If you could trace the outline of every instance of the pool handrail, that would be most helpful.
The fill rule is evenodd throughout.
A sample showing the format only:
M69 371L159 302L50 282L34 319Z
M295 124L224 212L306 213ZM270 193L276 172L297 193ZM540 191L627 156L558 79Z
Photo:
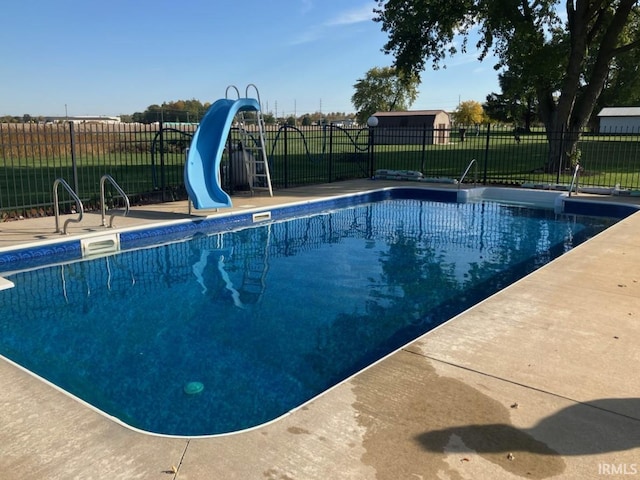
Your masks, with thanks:
M229 99L229 90L235 90L236 94L236 98L239 99L240 97L240 92L238 88L234 85L228 85L225 91L225 98L228 99Z
M60 184L66 189L78 206L79 212L79 217L76 219L69 218L64 224L62 233L66 235L67 233L67 227L68 223L73 222L79 223L83 219L84 209L83 204L78 196L75 192L63 178L56 178L53 185L54 208L55 220L55 224L56 228L55 233L60 233L59 222L58 188Z
M579 175L580 165L581 164L577 163L576 164L570 185L569 184L568 196L571 197L571 193L575 183L575 187L576 191L575 192L577 196L578 192L578 185Z
M472 166L474 166L474 187L478 186L477 185L477 163L475 158L471 160L469 164L466 168L463 174L462 174L458 183L458 189L460 189L464 179L467 175Z
M107 179L113 186L124 200L125 202L125 211L123 216L127 216L129 212L130 208L130 202L128 197L121 187L120 187L112 176L108 174L106 174L101 177L100 182L100 196L102 216L102 227L106 226L105 215L106 211L105 196L105 190L104 186ZM112 214L110 218L109 228L113 228L113 221L115 214Z

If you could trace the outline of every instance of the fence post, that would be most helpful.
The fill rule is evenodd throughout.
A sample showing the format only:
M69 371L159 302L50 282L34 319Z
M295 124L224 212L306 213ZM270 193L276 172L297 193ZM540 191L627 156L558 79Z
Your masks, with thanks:
M483 182L482 180L483 185L487 185L488 160L490 143L490 124L487 124L487 129L486 140L484 160L483 175Z
M368 131L368 140L369 160L369 164L370 172L369 177L373 179L375 171L374 164L374 147L375 141L374 136L375 128L379 124L378 117L372 116L367 119Z
M164 130L163 119L161 119L159 123L159 133L160 155L160 181L161 197L161 201L164 202L165 200L165 194L164 161Z
M288 168L288 151L287 144L288 146L287 132L288 128L285 124L283 128L284 134L284 163L283 167L284 173L284 187L285 189L289 187Z
M422 133L422 140L421 161L421 165L420 172L424 174L425 159L426 151L426 136L427 128L426 124L423 124ZM435 143L435 137L436 131L434 128L433 132L434 138L434 142L432 143Z
M324 124L323 128L329 128L329 143L328 166L328 182L330 183L332 182L333 168L333 157L332 153L333 149L333 125L328 125Z
M560 132L560 147L558 153L558 168L556 174L556 184L560 184L560 177L563 166L564 161L564 157L563 152L564 152L565 130L565 125L563 125Z
M74 125L73 121L69 121L70 140L70 144L72 167L73 176L74 192L79 195L79 185L77 165L76 154L75 150L76 146L75 136Z

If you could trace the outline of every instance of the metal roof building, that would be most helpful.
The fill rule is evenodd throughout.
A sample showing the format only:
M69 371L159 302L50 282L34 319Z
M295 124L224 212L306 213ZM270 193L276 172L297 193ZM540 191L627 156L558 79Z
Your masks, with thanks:
M604 107L598 115L600 124L599 129L600 133L615 133L619 134L634 133L640 133L640 107Z
M408 111L375 112L374 117L378 118L377 133L377 143L394 144L418 144L423 142L427 144L448 144L451 125L449 114L443 110L415 110Z

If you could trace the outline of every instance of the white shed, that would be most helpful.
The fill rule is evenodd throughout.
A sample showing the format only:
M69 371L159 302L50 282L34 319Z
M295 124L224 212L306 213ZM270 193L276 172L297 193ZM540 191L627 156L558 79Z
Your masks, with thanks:
M616 133L620 134L633 133L640 133L640 107L604 107L598 115L599 121L599 129L600 133Z

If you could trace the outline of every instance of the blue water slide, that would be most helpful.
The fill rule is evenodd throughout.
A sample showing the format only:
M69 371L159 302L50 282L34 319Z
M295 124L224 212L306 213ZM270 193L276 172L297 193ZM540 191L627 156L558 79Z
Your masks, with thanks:
M258 101L252 98L241 98L236 100L226 99L217 100L209 109L201 121L193 137L185 166L184 175L185 185L190 198L196 209L204 209L226 207L230 207L232 204L230 196L222 190L220 183L220 165L226 141L235 115L241 111L258 111L260 107Z

